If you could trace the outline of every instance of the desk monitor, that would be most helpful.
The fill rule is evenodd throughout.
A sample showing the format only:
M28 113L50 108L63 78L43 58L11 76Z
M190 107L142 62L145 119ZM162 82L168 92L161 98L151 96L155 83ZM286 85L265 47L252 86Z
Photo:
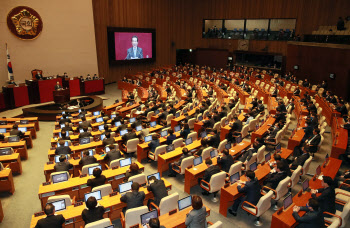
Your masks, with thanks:
M305 179L302 184L302 187L303 191L307 191L307 190L309 187L309 180L307 179Z
M289 194L288 196L284 198L283 203L283 209L285 210L290 206L293 204L292 194Z
M104 130L104 125L99 125L98 128L101 132L102 131Z
M281 144L279 144L281 143L277 144L276 148L276 152L280 152L281 150Z
M134 181L130 181L125 183L119 184L119 192L122 193L126 192L131 190L131 186L133 182Z
M186 108L185 110L184 108L183 113L186 114L188 110Z
M0 125L7 125L8 123L8 121L4 120L2 121L0 121Z
M90 137L83 137L85 138L80 138L79 141L80 146L81 145L90 143Z
M177 132L181 130L181 127L178 125L174 127L175 132Z
M202 131L200 135L202 137L200 138L205 138L207 136L207 132L206 131Z
M105 134L101 134L100 137L101 141L102 140L106 137Z
M100 118L96 118L96 122L98 123L103 122L103 117L98 117Z
M54 207L55 208L55 212L65 210L66 208L66 204L64 198L63 200L53 201L55 202L50 202Z
M166 147L166 151L167 153L175 150L174 144L171 144Z
M145 136L144 141L147 142L148 142L152 140L152 135L147 135L149 136Z
M125 158L127 159L123 159L119 161L120 165L120 167L123 167L131 165L132 161L131 162L131 158Z
M98 168L102 170L102 166L101 165L98 165L94 166L88 168L88 173L90 176L93 175L93 170L96 168Z
M6 133L6 128L0 128L0 133Z
M188 138L185 140L185 142L186 146L192 144L192 137Z
M149 182L149 178L153 176L156 177L157 180L160 180L161 179L160 174L159 172L152 174L147 176L148 184Z
M231 143L227 143L225 146L225 148L229 150L230 148L231 150Z
M212 159L213 158L217 156L218 154L218 153L217 149L213 149L215 150L210 151L210 155Z
M192 198L193 197L190 196L186 197L180 200L178 200L178 205L179 211L180 211L192 205Z
M92 149L87 151L89 151L89 156L93 156L93 150ZM83 155L84 151L81 152L81 157L83 157Z
M54 157L55 163L59 163L60 162L59 159L61 155L57 155ZM65 154L66 159L68 160L69 159L68 154Z
M198 121L202 121L203 120L203 116L202 115L198 117Z
M115 228L115 225L113 224L105 227L103 228Z
M176 112L175 114L175 118L178 118L180 116L180 112Z
M242 138L243 137L239 136L237 137L236 138L236 143L241 143L242 142Z
M64 126L65 128L65 124L60 124L61 130Z
M239 179L240 181L240 176L239 172L238 172L234 173L234 174L230 176L230 180L231 184L233 184L237 182Z
M166 130L162 131L161 131L160 135L161 133L161 137L164 137L168 135L168 131Z
M105 152L109 152L110 150L109 146L106 146L105 148Z
M78 109L78 113L81 113L81 109Z
M12 153L13 152L11 147L6 147L8 148L0 148L0 156L5 155L11 155Z
M257 163L255 162L250 165L250 169L251 171L255 171L257 168Z
M120 136L122 136L126 134L127 132L128 134L128 130L126 129L120 131Z
M198 157L193 160L194 166L196 166L202 163L202 157L200 157L202 156Z
M116 114L111 114L110 118L112 119L116 117Z
M143 127L142 129L142 125L138 125L137 127L136 125L136 130L137 132L142 131Z
M51 177L53 184L59 183L61 182L68 181L68 176L69 174L65 172L66 173L61 173L53 175Z
M129 106L132 106L133 104L133 102L130 102Z
M85 131L81 128L80 130L79 128L79 132L82 133Z
M150 126L153 127L157 126L156 125L156 121L152 121L151 123L150 121Z
M68 141L65 141L64 146L68 146ZM57 147L60 147L60 145L61 144L57 143Z
M20 120L20 124L22 125L27 124L29 124L29 120Z
M157 111L156 109L154 113L156 114L154 115L158 115L160 112L158 108Z
M8 142L19 142L20 141L20 137L18 136L9 136L8 138Z
M131 118L129 120L130 123L136 122L134 121L136 120L135 117Z
M102 199L101 190L97 190L99 191L89 192L91 193L85 193L84 197L85 201L86 203L87 201L90 197L95 197L97 201Z
M67 113L64 111L63 110L62 115Z
M141 220L141 224L143 228L147 228L147 224L148 224L150 219L153 218L158 218L158 211L156 210L152 210L152 211L145 213L141 215L140 216Z
M191 105L190 108L190 110L193 110L193 105Z
M122 122L118 121L116 123L115 121L115 126L118 127L122 124L120 123Z
M265 161L268 162L271 158L271 153L267 153L265 156Z
M96 116L100 115L100 111L97 111L93 112L93 115Z
M321 173L321 167L319 164L318 167L316 169L316 174L318 177Z

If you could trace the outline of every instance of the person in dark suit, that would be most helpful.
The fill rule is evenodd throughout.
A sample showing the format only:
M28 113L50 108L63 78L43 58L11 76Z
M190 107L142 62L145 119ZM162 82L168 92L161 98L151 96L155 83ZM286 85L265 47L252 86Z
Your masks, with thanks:
M156 148L159 146L160 146L159 137L159 135L157 134L153 135L152 136L152 140L148 143L149 149L150 152L155 153ZM149 162L151 161L150 159Z
M344 116L348 114L348 110L347 110L346 106L345 106L343 101L339 101L337 108L336 106L336 111L341 113L341 116Z
M265 108L265 107L261 100L258 101L257 109L259 113L264 112Z
M123 212L125 215L125 212L129 209L136 208L144 205L143 202L145 198L145 194L143 191L139 192L139 183L135 182L133 182L131 186L131 192L128 192L120 198L120 201L125 203L127 204L126 208L123 208Z
M149 200L147 204L149 206L151 202L152 202L158 206L159 206L161 199L169 195L164 182L162 179L158 180L155 176L151 176L148 180L149 184L147 187L147 190L153 193L154 197L154 200L152 199Z
M92 135L89 131L88 133L88 127L84 126L83 128L83 132L79 134L79 139L82 138L88 137L92 137Z
M38 80L43 79L43 76L40 71L37 71L37 72L35 76L36 79Z
M236 133L237 132L241 132L242 128L243 125L241 121L239 120L237 115L234 115L233 118L234 123L233 124L232 128L235 128Z
M293 93L295 96L300 96L300 91L301 93L299 86L297 86Z
M159 123L159 124L164 123L162 124L166 125L166 119L168 114L169 114L166 107L164 107L162 108L163 112L161 114L160 113L158 117Z
M203 204L202 200L200 196L195 195L193 196L192 197L192 207L193 209L187 214L185 222L186 227L191 228L206 228L207 226L206 216L207 217L206 207L203 206Z
M238 159L240 161L244 163L244 164L248 164L247 163L251 158L254 153L257 153L258 147L258 143L256 142L254 142L249 149L244 152Z
M65 222L65 218L61 214L57 215L55 215L55 208L52 203L47 203L44 209L44 211L47 217L39 220L36 225L35 228L49 228L47 227L54 228L62 228L62 226Z
M54 168L55 170L55 172L70 171L68 170L73 168L73 165L67 161L67 160L66 156L62 154L59 158L59 160L60 162L55 164Z
M18 125L16 124L15 123L12 127L12 130L9 132L10 136L20 136L18 137L23 138L24 136L24 132L19 131L18 129Z
M62 120L61 118L59 122L60 125L66 123L66 122L71 123L71 120L69 119L67 114L63 114L62 116Z
M111 144L107 147L109 147L110 151L106 153L105 157L104 155L104 160L109 162L110 163L112 161L122 158L122 156L120 152L120 150L116 150L114 144Z
M128 130L128 133L127 133L122 136L122 140L125 147L126 146L128 141L132 139L138 138L137 137L136 130L130 127L131 128L126 129Z
M213 129L212 132L209 133L213 135L213 137L212 135L208 141L208 145L213 147L214 148L218 148L219 145L221 140L220 139L220 133L218 133L216 129Z
M131 39L132 43L132 47L127 50L127 55L125 59L129 60L132 59L142 59L143 57L143 52L142 48L138 47L138 38L137 36L133 36Z
M207 169L204 172L203 178L198 178L198 182L199 186L202 180L203 180L208 183L210 183L210 180L213 175L218 173L220 172L220 168L218 166L214 165L213 164L212 160L209 158L205 160L205 164L207 165ZM201 193L204 195L208 195L209 193L205 191Z
M86 208L82 212L82 218L85 223L85 225L102 219L105 212L105 208L102 206L98 206L98 203L95 197L94 196L90 196L86 202Z
M176 135L174 133L173 129L169 129L168 132L169 135L167 137L166 144L168 145L172 144L175 139L176 139Z
M277 168L274 168L272 173L268 174L268 175L265 181L264 180L264 185L270 188L275 189L276 189L280 181L281 181L287 177L287 173L284 171L283 170L283 163L280 161L278 161L276 167Z
M60 129L63 130L67 132L69 131L73 131L73 128L69 126L70 123L69 122L65 122L65 126L62 128Z
M97 159L93 156L91 156L89 155L89 151L87 150L86 149L83 153L83 157L80 159L79 164L79 165L83 166L95 163L97 163Z
M310 156L308 152L305 149L301 151L303 151L303 154L297 157L296 156L294 160L291 165L290 163L290 167L293 171L294 170L300 165L301 166L303 166L305 162Z
M275 153L274 158L275 161L271 163L270 161L269 163L272 170L275 167L277 167L277 162L281 162L282 164L282 168L281 170L285 172L286 172L287 176L291 177L292 173L289 167L288 162L288 161L280 156L280 154L276 154Z
M317 128L316 127L313 131L313 136L306 140L305 142L306 146L305 148L308 152L315 153L318 149L318 144L320 143L321 139L320 130Z
M116 132L118 133L122 130L123 130L127 129L128 125L126 124L125 123L124 119L121 119L120 121L121 125L118 127Z
M169 172L168 176L171 177L176 177L177 173L177 172L173 170L175 168L176 170L177 166L180 166L183 159L187 158L187 157L191 156L191 155L186 147L185 146L182 150L182 155L177 162L171 163L169 163ZM173 166L174 164L174 168Z
M67 132L65 130L61 130L61 138L60 136L59 140L71 140L69 134L67 137Z
M336 210L335 201L335 190L333 186L333 181L331 177L327 176L323 176L322 182L321 183L323 188L317 189L313 189L311 190L312 198L317 200L320 206L320 210L323 212L328 212L334 214L335 214ZM317 196L316 193L321 193L321 195Z
M105 135L105 138L103 140L103 145L106 146L112 144L116 143L115 142L115 140L112 136L111 138L111 135L108 131Z
M185 123L180 133L180 136L184 138L185 139L187 139L188 133L189 135L191 131L188 124L186 123Z
M242 202L247 201L252 204L256 205L260 199L261 195L260 191L261 187L257 178L255 178L255 174L253 171L249 170L246 173L247 182L243 182L245 186L241 188L242 182L239 182L239 183L237 187L239 193L242 193L246 194L244 197L240 197L234 201L234 205L233 203L232 209L229 209L228 212L234 216L236 216L238 208Z
M65 146L65 144L64 146L65 142L64 140L60 140L59 143L60 146L55 149L55 155L73 154L72 153L72 151L69 146Z
M224 172L228 173L230 168L233 163L234 165L234 160L232 156L231 154L230 156L229 150L225 148L222 152L223 154L223 156L219 156L217 160L217 162L220 166L221 164L221 170L226 171Z
M56 91L62 89L62 87L59 82L58 80L54 88Z
M325 226L323 215L321 210L319 210L319 204L316 199L311 198L310 200L309 198L308 206L303 207L295 206L293 208L293 214L292 214L295 220L299 223L298 228L324 228ZM305 211L307 212L304 216L300 217L298 213L300 211Z
M284 113L284 112L288 112L287 111L286 107L283 101L279 101L278 103L278 107L280 110L280 111Z
M93 179L89 179L87 182L87 186L90 186L92 190L95 187L102 185L104 185L106 182L106 177L104 175L100 175L102 174L102 170L99 168L94 168L93 172L93 176L96 178Z
M91 123L87 121L86 122L86 118L84 115L81 119L82 121L83 122L79 124L79 128L82 129L85 127L91 127Z
M129 168L130 169L126 171L124 182L128 182L128 179L131 177L142 173L142 170L140 170L138 165L136 163L132 163Z

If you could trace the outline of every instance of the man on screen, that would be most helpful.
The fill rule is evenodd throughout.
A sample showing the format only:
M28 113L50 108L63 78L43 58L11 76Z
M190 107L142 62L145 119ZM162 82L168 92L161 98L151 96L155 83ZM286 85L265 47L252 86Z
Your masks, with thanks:
M127 51L127 55L126 59L142 59L143 57L143 52L142 48L138 47L138 38L137 36L133 36L131 40L132 42L132 48L129 48Z

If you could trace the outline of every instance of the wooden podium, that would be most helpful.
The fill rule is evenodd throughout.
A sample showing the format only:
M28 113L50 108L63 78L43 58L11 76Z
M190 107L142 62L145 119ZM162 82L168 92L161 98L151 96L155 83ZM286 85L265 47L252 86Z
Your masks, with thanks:
M68 103L70 100L70 90L68 89L63 89L59 90L54 90L53 93L54 102L57 104L61 104Z

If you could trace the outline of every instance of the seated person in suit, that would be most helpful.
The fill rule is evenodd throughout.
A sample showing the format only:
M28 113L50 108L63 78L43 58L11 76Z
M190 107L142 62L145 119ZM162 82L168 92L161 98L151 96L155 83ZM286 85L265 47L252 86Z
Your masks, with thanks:
M336 209L335 200L336 199L335 190L333 186L333 181L331 177L327 176L323 176L322 182L321 183L323 188L317 189L313 189L311 190L312 198L317 200L319 204L320 208L320 211L324 212L328 212L334 214L336 213ZM332 216L326 215L323 216L327 217L331 217ZM318 193L322 193L318 196L316 194Z
M122 130L123 130L127 129L128 125L126 124L125 123L124 119L121 119L120 121L121 125L118 127L116 132L118 133Z
M275 168L271 170L270 174L268 174L268 175L265 181L264 180L264 185L270 188L275 189L276 189L280 181L281 181L287 177L287 173L284 171L283 170L284 167L282 162L280 161L278 161Z
M149 207L151 203L152 202L158 206L158 208L161 200L161 199L169 195L164 182L162 179L158 180L155 176L151 176L148 180L149 184L147 187L147 190L153 193L154 197L154 201L153 199L149 199L147 205Z
M305 142L305 148L308 152L315 153L318 149L318 144L320 143L321 139L320 130L317 128L316 127L313 131L313 136L310 136Z
M119 149L117 150L115 149L115 145L113 144L111 144L107 147L109 147L110 151L106 153L105 157L104 155L104 160L107 161L109 161L109 163L115 160L122 158L122 156Z
M55 151L55 155L70 154L72 154L72 151L69 146L65 146L65 142L64 140L60 140L59 143L60 146L58 147L56 147Z
M163 112L161 114L160 113L158 117L159 123L160 124L167 125L166 119L168 114L169 114L166 107L164 107L162 108Z
M73 128L69 126L71 124L68 122L63 123L66 125L62 128L60 129L65 131L67 132L68 131L73 131Z
M324 228L325 224L322 212L319 208L319 204L316 199L310 198L307 206L303 207L295 206L293 208L293 214L292 214L295 220L299 223L298 228ZM300 217L298 213L300 211L305 211L308 212L301 217Z
M237 187L239 193L244 193L245 195L246 196L242 196L235 200L231 210L229 208L228 212L234 216L238 215L237 214L237 211L239 207L242 202L247 201L252 204L256 205L260 199L261 195L260 191L261 187L258 180L255 176L254 172L250 170L249 169L246 173L246 175L247 181L242 183L246 186L242 187L241 188L242 182L239 182L238 186Z
M263 100L259 100L258 102L257 109L259 113L264 112L265 111L265 107L262 101Z
M160 146L159 137L159 135L158 134L154 134L153 136L152 134L152 140L148 143L149 149L150 152L155 153L156 148L159 146ZM151 161L148 157L148 161L150 162Z
M293 94L296 96L300 96L300 91L301 93L299 86L297 86L294 91Z
M203 180L208 183L210 183L210 180L213 175L218 173L220 172L220 168L218 166L214 165L213 164L212 160L209 158L208 157L205 161L205 163L207 166L207 168L204 173L203 178L198 178L198 182L199 186L202 180ZM208 195L209 193L205 191L201 193L204 195Z
M251 158L254 153L257 153L258 148L258 144L257 142L253 142L255 143L251 144L250 148L243 153L238 159L238 160L242 162L246 165L247 163Z
M142 171L136 163L132 163L129 168L130 169L126 171L124 182L128 182L128 179L131 177L142 173Z
M85 223L85 225L102 219L105 212L105 208L104 207L99 205L95 197L94 196L90 196L86 202L86 207L82 212L82 218Z
M65 135L68 133L64 130L61 130L61 138L58 140L71 140L70 137L70 136Z
M55 86L55 89L56 91L62 89L62 87L59 82L58 80Z
M11 84L16 86L17 85L15 81L12 79L7 83L10 85L11 85Z
M191 131L188 124L186 122L183 126L182 130L180 132L180 136L185 139L187 139L188 133L189 135Z
M193 196L192 197L192 207L193 209L188 213L186 217L185 224L188 228L206 228L207 226L206 215L207 217L206 209L207 208L203 206L203 204L202 200L200 196L195 195Z
M67 114L63 114L62 116L62 120L61 118L59 122L60 125L65 123L66 122L72 123L71 122L71 121L68 116Z
M294 161L290 165L290 169L295 170L299 165L302 166L303 166L305 162L310 156L308 152L304 149L302 150L303 154L297 157L295 157Z
M56 163L54 167L56 173L57 172L68 171L73 168L73 165L67 161L67 160L66 156L62 154L59 158L59 163Z
M130 128L127 128L128 133L124 134L122 137L122 139L124 147L128 144L127 143L129 140L137 138L137 136L135 128L134 128L128 127Z
M38 80L43 79L43 76L40 71L37 71L37 72L35 76L36 79Z
M79 134L79 138L92 137L92 135L89 131L88 133L88 127L86 126L83 127L83 132Z
M182 155L177 162L171 163L169 163L169 172L168 176L171 177L176 177L177 173L172 169L178 169L178 166L180 166L183 159L187 158L188 157L192 156L189 152L187 148L185 146L182 150Z
M254 119L253 113L248 111L249 112L245 115L247 118L246 123L245 121L244 125L249 124L250 121Z
M336 111L341 113L341 116L344 116L348 114L348 111L344 103L344 101L339 101L337 108L336 106Z
M103 144L104 146L108 145L113 144L115 143L115 139L112 137L111 136L111 135L108 131L105 135L105 138L103 140Z
M102 174L102 170L98 168L94 168L93 172L93 176L96 178L93 179L89 179L87 182L87 186L90 186L92 190L95 187L102 185L104 185L106 182L106 177L104 175L100 175Z
M268 162L270 166L271 170L272 169L277 167L277 162L281 162L282 164L282 168L281 170L286 172L287 176L290 176L291 178L292 173L289 167L288 162L286 159L282 158L280 154L275 154L274 156L274 160L276 161L270 162L270 161Z
M126 208L123 208L123 212L125 215L125 212L129 209L136 208L144 205L143 202L145 198L145 194L144 191L139 192L139 183L135 182L133 182L131 186L131 192L128 192L121 197L120 200L120 201L125 203L127 204Z
M95 163L97 163L97 159L93 156L91 156L89 155L89 151L87 150L86 149L83 153L83 157L80 159L79 164L79 165L83 166L88 165Z
M201 141L201 145L198 150L198 151L194 153L194 155L199 156L201 156L204 149L208 148L208 140L205 138L204 137Z
M152 218L150 219L148 224L149 228L165 228L162 224L161 226L158 218Z
M217 161L218 164L221 165L221 170L226 171L224 172L228 173L230 168L233 163L234 165L234 160L232 156L231 154L230 156L229 150L225 148L222 152L223 154L222 156L218 156Z
M87 80L92 80L92 76L91 78L90 74L87 74L86 80L89 81Z
M212 146L214 148L218 148L219 145L221 140L220 139L220 132L217 131L217 129L213 129L210 133L210 134L214 135L210 137L208 141L208 146Z
M82 129L85 127L91 127L91 123L87 121L86 122L86 118L84 115L81 119L82 121L83 122L79 124L79 129L83 128Z
M9 132L10 136L19 136L20 138L24 138L24 132L19 131L18 129L18 125L16 124L15 123L12 127L12 130Z
M172 144L175 139L176 139L176 134L175 136L174 131L173 129L169 129L168 132L169 135L167 137L166 144L168 145Z
M47 217L39 220L36 225L35 228L49 228L47 227L54 228L61 228L65 222L65 218L60 214L59 215L55 215L55 208L52 203L49 203L45 205L44 211Z

